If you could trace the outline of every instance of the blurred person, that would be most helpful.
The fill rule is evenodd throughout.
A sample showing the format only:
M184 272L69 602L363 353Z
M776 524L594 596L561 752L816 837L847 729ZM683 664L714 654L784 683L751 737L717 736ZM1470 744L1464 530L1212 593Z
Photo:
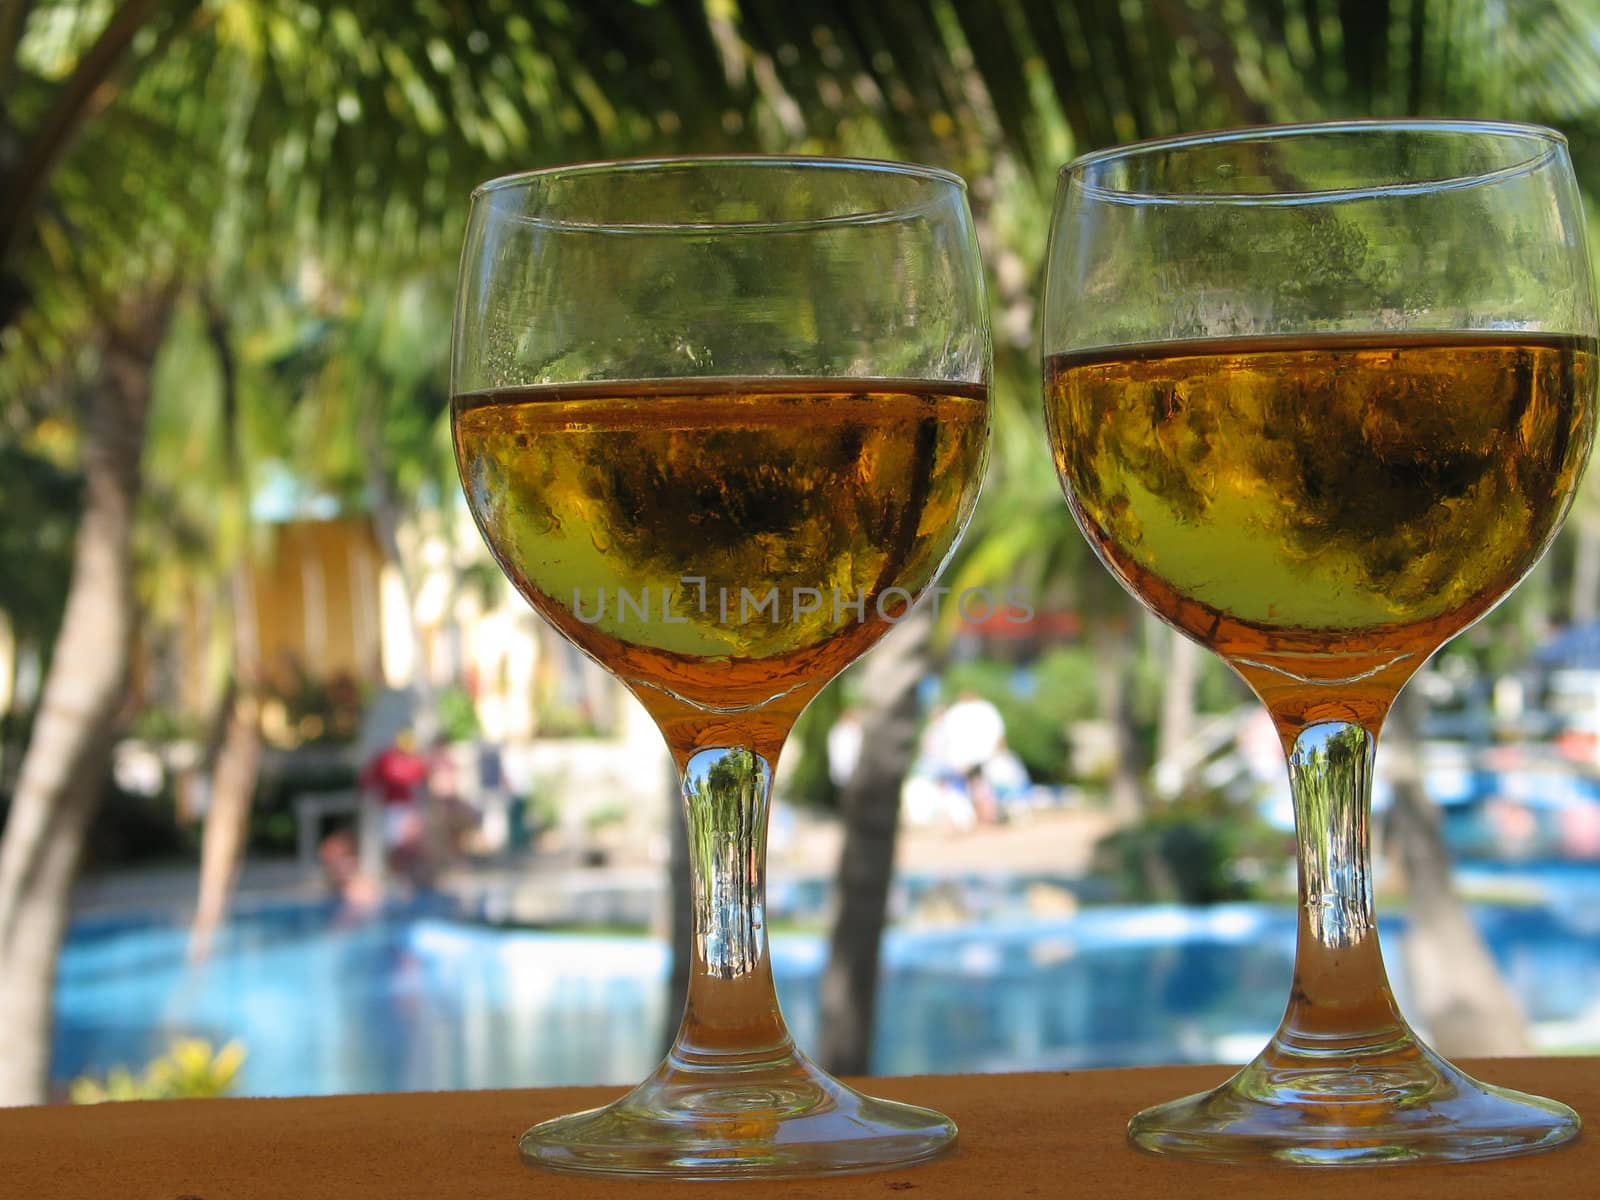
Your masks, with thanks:
M447 736L441 735L434 739L427 756L427 793L436 801L456 796L459 791L459 773L451 749L451 744Z
M479 825L480 815L464 793L458 759L448 738L440 736L435 741L428 759L428 775L425 799L427 807L427 824L432 835L430 841L436 850L452 862L460 862Z
M1002 737L997 751L981 768L982 778L1002 814L1025 807L1032 785L1032 780L1025 765Z
M1562 856L1569 859L1586 860L1600 859L1600 806L1591 801L1580 801L1561 810L1558 820Z
M342 903L340 918L355 918L367 915L377 908L381 900L381 891L376 883L360 872L357 840L350 829L340 829L330 834L322 841L319 851L325 882Z
M511 839L510 814L511 801L502 751L496 743L487 740L479 743L477 750L477 792L475 806L478 814L477 845L481 852L494 854L506 849Z
M902 789L902 811L907 824L916 827L929 827L943 822L959 833L969 830L978 824L969 797L964 789L955 785L947 775L941 775L931 770L926 762L919 760L908 774Z
M429 760L416 752L414 733L407 728L396 734L392 742L374 756L362 772L360 784L363 791L377 796L382 805L385 849L392 867L421 884L426 874L425 817L423 809L430 770Z
M1002 815L995 793L984 773L986 766L1000 755L1005 745L1005 724L999 708L973 690L965 690L937 719L937 727L930 743L936 761L952 776L961 780L979 822L989 824L998 822Z

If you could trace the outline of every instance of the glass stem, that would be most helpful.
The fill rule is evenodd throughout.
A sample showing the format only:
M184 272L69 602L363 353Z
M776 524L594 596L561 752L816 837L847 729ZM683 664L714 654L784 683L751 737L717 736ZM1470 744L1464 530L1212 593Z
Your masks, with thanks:
M709 747L693 752L682 765L682 785L690 856L693 924L691 973L688 996L673 1055L682 1065L726 1061L731 1055L754 1061L787 1055L793 1048L780 1014L773 985L765 917L765 872L767 828L773 769L768 759L745 747Z
M1289 1004L1275 1042L1279 1048L1298 1055L1339 1057L1391 1051L1412 1037L1395 1005L1380 952L1371 881L1370 812L1376 734L1362 725L1335 721L1305 725L1286 746L1295 812L1299 878L1299 920L1294 981Z

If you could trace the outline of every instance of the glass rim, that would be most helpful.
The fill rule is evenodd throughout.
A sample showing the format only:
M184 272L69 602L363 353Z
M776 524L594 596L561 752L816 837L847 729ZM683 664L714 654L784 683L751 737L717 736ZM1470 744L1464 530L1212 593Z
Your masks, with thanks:
M669 155L575 162L516 172L489 179L473 189L470 196L473 206L498 193L517 190L547 179L644 173L670 168L750 168L757 169L800 168L850 171L873 175L896 175L955 187L958 194L965 196L968 187L965 178L944 168L903 161L843 156L726 153ZM809 217L716 221L666 220L638 221L585 220L501 211L499 216L543 228L593 233L645 233L649 234L771 232L881 223L916 215L932 207L938 201L938 193L912 203L849 213Z
M1076 157L1060 168L1058 175L1063 185L1070 183L1096 199L1122 204L1278 206L1294 206L1441 192L1482 185L1537 170L1568 145L1564 133L1545 125L1509 121L1443 118L1364 118L1244 126L1153 138L1095 150ZM1279 192L1159 192L1109 187L1084 179L1084 168L1159 152L1244 142L1285 140L1319 134L1372 133L1376 132L1432 134L1467 133L1506 138L1517 137L1545 143L1540 151L1515 162L1486 171L1441 178L1406 180L1366 185Z

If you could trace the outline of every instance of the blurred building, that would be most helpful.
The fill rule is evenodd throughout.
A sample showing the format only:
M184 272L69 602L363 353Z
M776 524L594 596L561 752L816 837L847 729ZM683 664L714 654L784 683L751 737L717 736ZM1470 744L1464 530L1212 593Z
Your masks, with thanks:
M424 675L437 698L448 692L471 703L481 741L502 747L505 788L515 795L549 798L568 841L587 844L602 826L636 847L657 842L669 778L664 744L642 708L615 680L553 631L503 580L463 510L453 537L411 526L399 534L410 581L385 557L369 517L288 520L272 525L272 545L251 574L249 594L238 603L274 695L263 711L268 737L282 745L325 735L328 721L339 722L338 705L353 703L365 742L389 735L365 727L380 719L373 697L396 697ZM462 773L477 774L471 750L461 747ZM329 710L307 717L307 702ZM397 729L407 718L389 715Z
M363 515L281 521L271 525L271 544L250 575L250 585L238 603L252 651L272 691L286 699L304 691L406 689L422 675L435 692L458 688L469 696L484 736L496 742L518 742L549 735L607 735L617 729L620 689L603 671L560 639L498 576L469 521L450 538L412 528L399 534L410 580L385 558L371 520Z
M246 637L267 678L282 687L291 685L297 675L326 683L342 676L366 685L384 681L385 626L406 620L403 609L396 615L396 580L386 580L382 553L369 520L358 516L321 520L295 520L272 526L271 548L250 575L249 586L239 598ZM391 610L385 622L385 599Z

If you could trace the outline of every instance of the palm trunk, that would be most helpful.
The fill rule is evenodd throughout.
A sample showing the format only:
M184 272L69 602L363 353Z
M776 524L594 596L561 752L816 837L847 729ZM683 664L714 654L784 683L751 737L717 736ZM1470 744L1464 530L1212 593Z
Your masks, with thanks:
M870 1070L881 943L894 864L902 787L915 755L919 720L917 686L929 670L934 621L928 606L920 606L872 653L863 666L862 752L840 800L845 829L836 885L836 908L828 963L822 981L822 1042L819 1055L827 1069L837 1074L863 1074Z
M83 435L84 505L75 540L72 575L63 618L0 848L0 1029L6 1030L6 1052L0 1056L0 1104L34 1104L46 1098L57 960L68 919L71 892L87 830L100 800L127 681L134 619L132 530L140 487L140 462L145 434L151 371L173 305L170 288L140 298L106 340L99 383L89 398Z
M236 680L230 683L221 716L221 740L214 758L210 803L203 826L198 901L190 936L189 961L198 963L208 957L218 928L226 918L248 835L250 813L258 778L262 743L257 698Z
M1437 810L1423 790L1415 713L1418 697L1402 694L1392 709L1384 731L1385 748L1393 786L1393 800L1388 825L1392 853L1397 854L1407 879L1409 922L1403 945L1410 1009L1436 1048L1446 1055L1525 1055L1530 1049L1526 1018L1453 884L1449 852L1443 839Z

